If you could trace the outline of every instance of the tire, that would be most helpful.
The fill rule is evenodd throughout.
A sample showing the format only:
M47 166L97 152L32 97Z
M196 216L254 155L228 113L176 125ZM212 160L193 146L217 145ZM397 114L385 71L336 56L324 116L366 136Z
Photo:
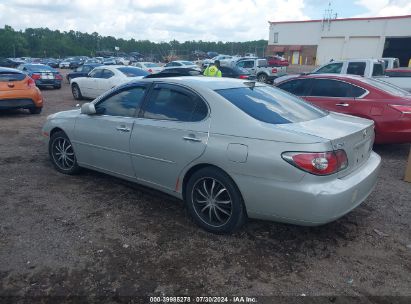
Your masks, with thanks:
M243 225L246 220L246 212L241 194L233 180L227 174L220 170L212 167L206 167L194 173L189 179L185 188L184 198L187 209L189 213L197 225L209 232L220 234L232 233Z
M72 77L67 77L68 84L69 82L70 84L71 78Z
M49 143L49 155L52 162L57 171L64 174L71 175L77 174L81 170L77 163L77 161L73 147L69 139L66 134L62 131L58 131L51 136Z
M40 114L42 110L42 107L38 108L39 107L33 107L35 108L30 108L29 111L31 114Z
M268 79L267 75L263 73L262 73L258 75L257 78L258 81L264 83L266 83Z
M83 98L83 97L81 93L81 91L79 87L75 82L72 86L72 93L75 100L82 100Z

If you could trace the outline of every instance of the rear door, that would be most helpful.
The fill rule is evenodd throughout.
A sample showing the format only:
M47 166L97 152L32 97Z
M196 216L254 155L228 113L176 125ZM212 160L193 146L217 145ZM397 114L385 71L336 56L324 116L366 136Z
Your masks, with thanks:
M72 140L75 149L78 162L102 170L112 173L131 178L135 177L130 154L130 135L133 130L135 115L139 110L146 91L146 85L134 85L123 89L112 94L99 101L95 106L97 114L91 115L80 114L76 120L75 131L75 135Z
M136 173L137 178L142 181L167 190L175 191L178 177L183 168L202 155L206 147L210 122L208 105L202 98L195 93L178 85L166 84L155 84L139 116L136 120L130 141L130 147L132 155L132 160Z
M91 72L88 77L80 78L82 79L77 81L78 85L79 84L83 97L94 98L99 95L97 94L98 88L97 89L98 84L98 80L102 78L103 69L101 69L97 68L92 71Z
M111 70L105 69L104 68L102 75L102 76L97 82L97 87L96 96L94 96L94 98L99 96L106 92L112 88L116 85L114 81L113 82L115 74Z

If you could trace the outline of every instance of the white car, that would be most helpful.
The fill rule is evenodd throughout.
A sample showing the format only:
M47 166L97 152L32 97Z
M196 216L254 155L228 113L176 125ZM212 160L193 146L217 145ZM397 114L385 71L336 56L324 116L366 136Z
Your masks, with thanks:
M105 92L121 84L137 79L141 79L145 76L149 75L149 73L139 68L119 65L113 65L109 66L100 66L95 68L89 73L87 77L81 77L75 78L70 81L73 96L76 100L80 100L84 98L88 98L93 99L99 96Z
M217 60L221 61L220 62L220 66L227 66L229 67L235 65L232 63L235 63L241 57L226 55L219 55L215 57L214 57L211 59L205 59L202 64L204 68L205 67L206 67L211 64L212 64Z
M164 68L156 63L150 62L137 62L133 64L133 65L144 70L149 73L154 74L161 72Z
M59 68L69 68L70 66L70 61L66 60L64 60L59 63Z
M190 61L172 61L168 63L164 66L164 69L170 68L174 68L178 67L179 68L191 68L196 69L200 71L202 70L194 63Z

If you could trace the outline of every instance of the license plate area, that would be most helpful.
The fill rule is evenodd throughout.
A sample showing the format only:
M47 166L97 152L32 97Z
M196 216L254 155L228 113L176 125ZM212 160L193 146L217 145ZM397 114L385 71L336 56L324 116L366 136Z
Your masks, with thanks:
M51 73L42 73L41 75L41 79L45 79L49 80L54 79L54 75Z

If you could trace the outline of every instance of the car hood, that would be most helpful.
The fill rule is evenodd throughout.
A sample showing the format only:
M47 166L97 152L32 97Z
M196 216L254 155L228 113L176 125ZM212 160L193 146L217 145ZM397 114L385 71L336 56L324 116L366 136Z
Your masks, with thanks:
M76 109L64 111L59 112L52 114L47 117L48 120L54 119L65 118L72 118L77 117L80 113L81 109L80 108L76 108Z

